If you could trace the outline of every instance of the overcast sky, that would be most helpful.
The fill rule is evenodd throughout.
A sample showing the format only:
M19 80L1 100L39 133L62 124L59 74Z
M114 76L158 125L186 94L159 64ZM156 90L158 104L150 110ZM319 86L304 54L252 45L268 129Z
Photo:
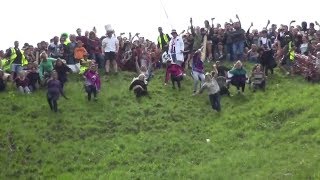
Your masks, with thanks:
M91 30L93 26L96 26L99 36L105 33L104 26L111 23L117 34L121 32L140 32L142 36L155 41L158 34L157 27L162 26L165 32L169 33L173 27L179 32L188 27L190 17L193 17L195 25L203 26L203 21L215 17L215 23L220 23L222 24L231 18L235 21L235 14L239 15L245 31L253 20L255 28L260 28L265 25L268 19L273 23L280 24L284 23L288 24L292 19L296 20L299 24L304 20L311 21L320 20L320 16L316 14L319 7L316 1L309 0L288 2L290 1L270 0L265 1L253 0L248 0L244 1L236 0L222 0L218 1L208 0L196 0L192 1L180 0L108 0L104 1L100 0L55 0L51 1L43 0L17 0L13 1L5 0L1 2L1 18L0 49L4 49L13 46L13 41L19 40L21 45L26 42L33 44L42 40L48 40L54 36L59 35L64 32L73 33L79 27L84 30ZM164 12L165 8L168 18Z

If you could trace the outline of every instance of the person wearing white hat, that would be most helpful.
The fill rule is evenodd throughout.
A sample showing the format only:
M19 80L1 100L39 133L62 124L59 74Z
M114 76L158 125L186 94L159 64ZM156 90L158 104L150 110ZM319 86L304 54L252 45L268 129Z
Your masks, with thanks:
M105 63L106 76L107 74L108 76L110 69L110 62L111 60L114 70L115 74L116 73L118 72L116 59L116 55L119 49L119 42L118 40L113 34L114 31L111 28L107 30L107 36L102 42L102 48L105 54L106 65Z
M179 36L178 35L176 30L174 28L171 33L172 37L169 44L169 53L174 63L178 64L180 67L184 61L184 54L183 56L184 48L184 44L183 39Z

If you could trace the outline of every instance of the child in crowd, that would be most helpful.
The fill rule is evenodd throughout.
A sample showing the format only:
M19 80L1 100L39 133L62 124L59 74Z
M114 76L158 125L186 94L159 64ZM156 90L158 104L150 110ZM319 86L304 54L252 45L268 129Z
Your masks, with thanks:
M262 69L260 64L256 64L253 69L252 72L251 76L250 77L251 85L253 89L254 93L257 89L261 88L264 92L265 88L265 74L263 70Z
M57 72L53 71L51 74L51 78L48 81L47 85L48 89L47 94L47 100L51 110L55 112L59 111L58 110L58 106L57 102L61 94L65 99L69 99L64 95L63 90L60 81L58 80L58 76Z
M60 59L57 59L56 63L55 64L54 70L57 72L59 81L60 81L62 88L63 90L64 86L64 85L67 81L67 74L73 71Z
M183 71L182 67L174 63L172 63L172 60L168 60L167 63L166 75L165 82L165 86L166 86L169 79L171 78L172 84L173 89L175 89L175 82L177 82L177 84L180 91L181 87L181 82L183 79Z
M202 86L200 90L197 94L201 94L206 88L208 91L209 98L212 108L212 109L217 110L215 111L220 112L221 110L220 100L220 96L219 91L220 93L220 88L218 82L217 83L216 78L218 74L218 72L217 70L214 66L214 72L215 76L211 77L213 76L209 73L206 73L205 78L205 82Z
M147 83L146 78L144 74L140 74L137 78L134 78L130 85L129 89L130 91L133 90L136 96L136 98L138 98L144 96L149 96L147 88Z
M84 76L85 80L85 89L88 95L88 101L91 101L91 99L92 93L95 101L97 101L97 93L100 91L101 85L99 74L97 70L97 65L93 64L92 64L90 68L85 72L83 76Z
M78 69L76 69L79 73L80 71L80 63L81 59L83 59L85 55L87 55L88 54L86 50L83 46L83 44L80 40L78 41L77 42L77 46L74 50L74 57L76 61L76 68Z
M14 81L19 92L23 93L30 94L31 92L28 86L29 86L29 80L26 76L25 72L24 71L20 71L18 74L18 76Z
M41 83L41 81L39 73L37 70L37 66L36 65L32 67L31 67L30 71L27 75L27 77L29 80L29 89L32 91L34 91L40 87Z
M7 80L4 75L4 73L0 68L0 92L1 92L5 91L6 87L6 84Z

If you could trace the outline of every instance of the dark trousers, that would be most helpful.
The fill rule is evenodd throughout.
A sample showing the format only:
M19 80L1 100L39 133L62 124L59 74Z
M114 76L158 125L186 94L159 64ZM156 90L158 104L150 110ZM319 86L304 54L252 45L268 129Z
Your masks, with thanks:
M214 93L216 94L211 94L210 93L209 98L212 108L213 109L219 112L221 111L220 98L220 97L219 93Z
M236 86L236 87L239 92L240 89L240 87L243 93L245 89L245 83L247 82L240 80L242 81L238 80L234 80L236 81L231 81L231 84L235 86Z
M47 100L51 110L54 110L52 111L57 112L58 109L57 100L53 98L51 98L48 96Z
M176 81L179 89L181 88L181 82L183 79L183 75L177 76L175 76L171 75L171 79L173 87L174 89L175 87L175 83Z
M85 86L85 89L88 95L88 101L91 101L91 99L92 93L95 99L97 95L97 90L95 86L91 85L87 85L89 86Z
M144 90L141 88L136 88L134 91L135 94L137 98L144 96L148 96L148 92Z

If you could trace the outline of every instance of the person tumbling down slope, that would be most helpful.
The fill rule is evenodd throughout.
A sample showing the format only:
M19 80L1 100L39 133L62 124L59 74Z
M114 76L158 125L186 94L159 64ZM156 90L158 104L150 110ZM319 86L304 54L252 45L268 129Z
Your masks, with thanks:
M131 91L132 89L135 94L137 99L138 98L139 98L143 96L149 96L147 97L151 98L149 95L147 88L147 83L146 78L144 74L140 74L137 78L133 78L133 80L130 85L129 90Z

